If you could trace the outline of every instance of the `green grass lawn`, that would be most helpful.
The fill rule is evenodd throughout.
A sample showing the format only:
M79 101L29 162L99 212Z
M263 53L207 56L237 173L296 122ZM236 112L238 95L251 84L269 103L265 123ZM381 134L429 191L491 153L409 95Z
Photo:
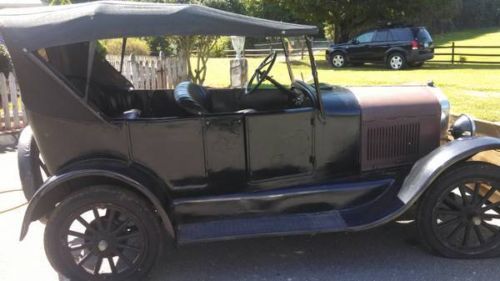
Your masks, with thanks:
M318 63L320 81L324 83L347 86L372 85L423 84L433 80L437 86L441 88L448 97L452 105L452 112L457 114L466 113L477 118L496 122L500 122L500 65L440 64L434 63L425 65L419 69L409 69L401 71L391 71L380 65L367 65L360 67L350 67L338 70L330 67L325 61L323 54L318 54L316 59ZM435 36L438 43L443 44L454 41L463 45L500 45L500 27L495 30L489 29L452 33L441 36ZM209 59L207 79L205 84L210 86L225 87L229 84L229 59L221 58ZM289 82L286 66L283 62L278 62L271 73L274 78L283 83ZM294 72L298 78L303 77L307 82L311 77L309 66L300 62L295 62L293 66ZM249 68L252 72L263 58L249 58ZM489 49L489 52L496 52L500 53L500 49Z

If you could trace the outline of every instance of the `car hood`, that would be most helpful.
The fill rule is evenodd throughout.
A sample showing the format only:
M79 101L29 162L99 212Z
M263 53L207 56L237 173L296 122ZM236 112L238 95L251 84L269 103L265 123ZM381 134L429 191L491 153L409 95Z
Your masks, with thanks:
M347 88L355 97L359 103L362 114L362 121L366 122L386 119L403 118L425 116L435 116L439 117L441 113L441 107L438 98L429 86L386 86L384 87L351 87Z

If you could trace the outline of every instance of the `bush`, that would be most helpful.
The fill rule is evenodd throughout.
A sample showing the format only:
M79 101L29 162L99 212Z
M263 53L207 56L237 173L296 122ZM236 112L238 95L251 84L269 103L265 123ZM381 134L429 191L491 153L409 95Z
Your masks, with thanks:
M137 38L128 38L125 53L127 55L133 54L138 55L150 55L151 51L147 42L141 39ZM106 49L106 53L110 55L121 55L122 47L122 39L109 39L107 40L103 40L103 45Z
M210 54L211 57L225 57L225 55L224 50L231 49L232 49L231 38L226 36L225 36L217 39L217 43L216 41L215 45L211 51Z
M3 74L8 75L8 73L12 71L13 68L11 58L9 54L5 45L0 45L0 73L5 73Z

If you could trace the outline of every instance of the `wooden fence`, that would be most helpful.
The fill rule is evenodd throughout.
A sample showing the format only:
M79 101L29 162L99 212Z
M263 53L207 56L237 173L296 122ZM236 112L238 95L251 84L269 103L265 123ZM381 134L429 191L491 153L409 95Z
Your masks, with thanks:
M188 74L187 64L181 60L174 58L167 58L151 56L140 56L130 55L124 59L122 71L122 75L131 81L136 89L146 89L150 90L163 89L172 89L180 82L187 79ZM107 55L107 59L119 72L121 65L121 56L113 55Z
M435 59L428 62L435 63L468 64L500 64L500 46L473 46L457 45L453 41L451 45L441 46L435 46ZM271 43L259 44L255 44L255 48L251 49L245 49L244 52L246 57L262 57L267 55L273 50L279 53L282 52L282 42L269 42ZM328 41L313 41L313 51L326 51L333 42ZM291 50L291 55L299 55L303 57L305 49L295 45ZM235 57L235 50L225 50L224 52L227 57ZM491 50L492 51L487 53L479 50ZM470 57L477 58L474 60L469 60Z
M449 50L446 52L436 52L434 56L441 59L435 59L430 62L450 63L453 64L459 63L482 64L500 64L500 46L464 46L456 45L454 41L450 46L436 46L435 49L438 50ZM495 53L472 52L469 50L483 50L481 49L494 50L499 50ZM477 59L471 61L466 58L468 57L472 57ZM450 57L448 60L441 58L444 56ZM489 58L486 60L477 60L478 58ZM466 50L465 53L460 50ZM493 59L498 58L495 60Z
M24 108L21 100L19 88L13 73L9 73L7 77L2 73L0 73L0 99L1 103L0 112L0 133L7 132L14 132L19 130L23 128L27 122L26 117L24 113Z

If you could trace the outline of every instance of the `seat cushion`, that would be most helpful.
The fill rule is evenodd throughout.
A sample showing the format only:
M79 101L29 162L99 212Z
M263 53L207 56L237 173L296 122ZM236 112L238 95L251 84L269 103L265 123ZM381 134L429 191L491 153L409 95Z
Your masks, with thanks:
M188 82L182 82L177 85L174 91L175 100L178 106L188 113L194 115L200 115L209 113L209 101L206 90L202 87L196 84L186 81Z

